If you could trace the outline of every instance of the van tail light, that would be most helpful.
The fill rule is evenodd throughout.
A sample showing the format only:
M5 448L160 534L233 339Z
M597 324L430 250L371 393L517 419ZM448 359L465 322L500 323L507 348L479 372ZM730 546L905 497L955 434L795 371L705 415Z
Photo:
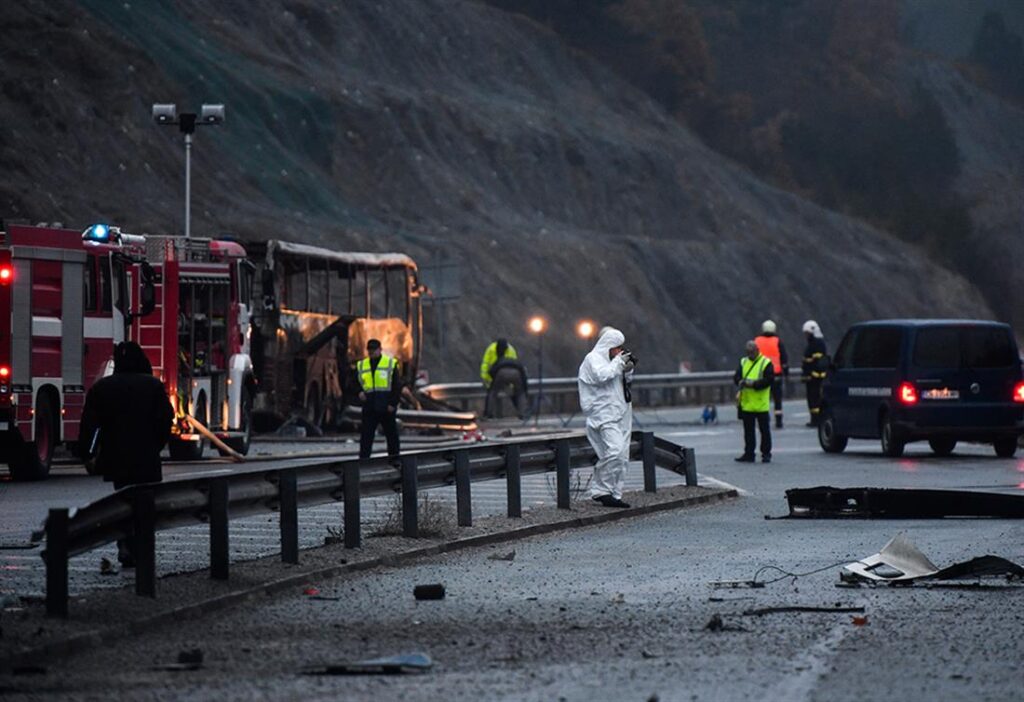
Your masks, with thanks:
M902 382L898 388L898 397L901 403L905 405L912 405L917 403L919 398L917 390L913 384L909 382ZM1023 397L1021 401L1024 401Z
M1024 403L1024 380L1015 384L1013 391L1013 401L1016 403Z

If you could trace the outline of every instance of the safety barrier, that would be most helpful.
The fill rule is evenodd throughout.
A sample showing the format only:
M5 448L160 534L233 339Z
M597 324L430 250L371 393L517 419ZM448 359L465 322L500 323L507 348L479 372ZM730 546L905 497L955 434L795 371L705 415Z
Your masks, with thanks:
M734 370L686 373L636 374L632 382L633 402L635 407L718 404L731 404L735 395ZM428 385L420 389L420 393L466 411L473 410L482 411L487 392L480 382L461 382ZM544 378L541 383L534 379L528 379L528 387L534 398L541 392L552 409L559 413L578 411L578 391L576 377ZM791 398L802 394L803 385L794 375L786 383L786 396Z
M418 490L455 485L458 526L472 526L471 483L504 477L507 482L507 516L521 517L521 475L555 471L557 507L570 508L570 470L594 459L594 452L584 434L559 435L404 453L397 458L345 459L270 470L256 467L223 475L125 487L78 510L51 509L43 529L32 537L37 541L45 536L46 604L48 615L68 616L68 559L123 538L133 538L135 562L135 593L155 597L156 587L155 532L196 523L209 523L211 578L227 580L229 572L229 520L266 512L279 512L282 562L299 563L298 508L340 501L344 503L344 546L349 549L361 546L360 498L401 493L403 535L418 537ZM695 451L654 436L653 432L633 432L629 453L632 460L642 460L645 491L656 492L655 466L663 467L685 476L687 485L697 486Z

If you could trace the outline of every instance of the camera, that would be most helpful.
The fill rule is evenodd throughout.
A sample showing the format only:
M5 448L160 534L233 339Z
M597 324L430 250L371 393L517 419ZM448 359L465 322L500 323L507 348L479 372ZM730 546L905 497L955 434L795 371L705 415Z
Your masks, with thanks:
M634 366L638 364L638 359L636 355L631 351L627 349L622 350L622 355L627 358L627 362L632 362Z

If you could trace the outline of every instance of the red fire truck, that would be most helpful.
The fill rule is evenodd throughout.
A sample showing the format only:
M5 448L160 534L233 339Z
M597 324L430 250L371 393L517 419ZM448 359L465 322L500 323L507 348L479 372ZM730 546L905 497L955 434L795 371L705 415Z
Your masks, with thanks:
M243 454L249 447L249 416L253 385L248 349L248 309L253 270L239 244L201 239L190 240L123 234L116 228L96 224L83 232L65 229L11 225L0 228L0 459L7 463L15 480L44 479L48 474L55 449L63 442L76 447L85 393L96 380L112 371L112 345L126 339L139 341L167 389L177 416L170 451L175 458L201 458L205 444L183 418L189 413Z

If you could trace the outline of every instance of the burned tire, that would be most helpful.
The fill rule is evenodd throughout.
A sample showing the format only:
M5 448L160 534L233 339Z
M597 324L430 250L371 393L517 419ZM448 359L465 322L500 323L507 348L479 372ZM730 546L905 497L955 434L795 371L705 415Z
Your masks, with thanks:
M882 452L885 456L892 457L902 457L905 447L905 441L901 439L892 424L889 417L888 413L884 413L881 417L880 422L880 439Z
M827 453L840 453L844 451L848 443L848 437L839 435L836 431L836 427L835 420L831 412L826 410L823 414L817 427L819 443L822 449Z
M934 454L943 457L951 455L957 443L958 440L944 437L929 439L929 444Z
M13 448L9 465L12 479L18 481L35 481L47 479L49 473L55 448L59 439L58 412L50 395L41 393L37 401L34 420L35 441L23 442Z
M1001 458L1013 458L1016 452L1018 445L1018 440L1016 436L1010 437L1003 437L996 439L993 443L994 450L997 456Z

